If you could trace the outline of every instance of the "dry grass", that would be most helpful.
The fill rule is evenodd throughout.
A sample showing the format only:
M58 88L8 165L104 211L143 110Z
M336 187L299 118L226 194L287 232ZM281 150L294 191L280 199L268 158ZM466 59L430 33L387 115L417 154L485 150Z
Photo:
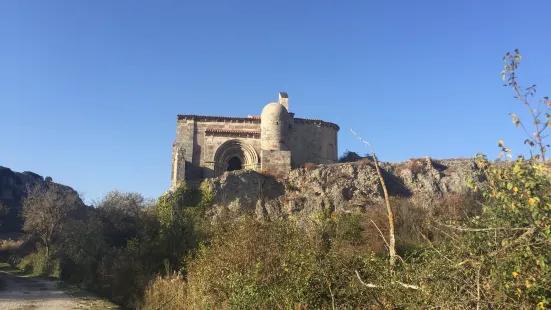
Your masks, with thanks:
M316 167L317 166L313 163L306 162L308 163L304 163L303 167L308 171L314 170Z
M403 163L397 164L394 167L396 175L400 175L403 171L408 170L415 174L421 173L423 171L424 165L423 159L418 159L412 158L407 161Z
M21 240L16 240L8 239L6 240L2 240L0 244L0 252L11 252L15 251L19 249L23 243L23 241Z
M357 161L358 162L362 164L370 164L374 161L372 159L368 157L365 157Z
M8 262L11 264L17 264L19 260L23 255L26 247L24 241L22 240L5 239L0 241L0 260L3 262Z
M36 250L36 238L29 236L14 236L15 238L8 237L0 238L0 261L11 264L13 266L17 265L21 260L22 258Z
M446 218L452 220L457 220L469 218L474 216L480 213L482 208L481 204L477 202L477 197L471 194L453 194L445 197L440 200L431 217Z
M168 277L163 277L159 276L153 281L151 283L145 293L143 305L139 308L142 310L154 310L158 309L175 310L184 310L189 308L186 305L187 300L186 291L186 284L182 276L178 274L174 274Z

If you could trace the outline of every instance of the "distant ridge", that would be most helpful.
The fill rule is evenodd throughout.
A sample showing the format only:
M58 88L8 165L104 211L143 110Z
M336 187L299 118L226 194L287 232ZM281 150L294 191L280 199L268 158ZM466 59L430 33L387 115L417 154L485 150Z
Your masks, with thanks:
M20 232L23 222L20 214L22 201L25 197L27 188L40 184L47 184L54 181L49 177L44 178L44 177L31 171L15 172L8 168L0 165L0 201L9 208L9 213L4 217L0 228L0 232ZM61 185L68 191L77 193L74 189L65 185Z

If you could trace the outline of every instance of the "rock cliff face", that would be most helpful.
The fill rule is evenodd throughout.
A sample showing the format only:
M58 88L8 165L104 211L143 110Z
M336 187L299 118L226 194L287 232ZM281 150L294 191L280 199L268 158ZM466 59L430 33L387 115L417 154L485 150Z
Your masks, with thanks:
M0 226L0 232L7 232L20 231L22 224L22 220L19 214L21 210L21 205L22 201L26 195L27 188L40 184L45 184L53 181L48 177L45 178L35 173L26 171L21 173L15 172L8 168L0 166L0 202L9 208L9 213L2 218L2 222ZM69 192L76 194L75 190L67 186L62 187Z
M211 211L214 218L228 211L253 211L260 217L264 218L294 216L308 216L327 207L336 212L350 212L358 208L365 208L383 201L382 194L374 164L366 159L361 162L325 165L307 165L303 168L292 170L286 178L280 181L253 171L228 172L218 178L207 180L207 184L214 196L214 206ZM380 163L390 196L410 198L427 204L443 195L468 192L467 181L469 175L477 169L474 161L470 159L433 160L428 158L412 159L402 163Z

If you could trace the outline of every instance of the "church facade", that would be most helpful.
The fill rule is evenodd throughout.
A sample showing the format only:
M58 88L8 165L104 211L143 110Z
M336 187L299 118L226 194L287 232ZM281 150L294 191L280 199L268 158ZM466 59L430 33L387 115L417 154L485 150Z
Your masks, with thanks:
M234 117L220 116L178 115L176 138L173 145L172 162L172 187L181 182L196 183L206 178L218 177L227 171L249 169L279 177L286 175L290 169L297 168L305 163L324 164L337 162L337 135L340 127L334 123L313 119L298 118L289 111L289 99L287 93L280 92L278 102L270 103L264 107L260 116Z

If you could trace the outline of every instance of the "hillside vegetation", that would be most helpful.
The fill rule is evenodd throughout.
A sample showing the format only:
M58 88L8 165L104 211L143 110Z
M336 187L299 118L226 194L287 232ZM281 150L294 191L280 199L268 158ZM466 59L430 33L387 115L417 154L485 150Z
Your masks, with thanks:
M310 166L293 171L285 181L255 176L247 179L248 172L227 173L220 179L206 181L197 189L181 185L151 202L136 193L110 192L91 208L78 206L77 198L48 182L28 192L22 203L25 237L20 241L2 241L0 258L31 273L53 275L100 294L128 308L147 309L532 309L549 309L551 305L551 182L545 159L544 130L550 126L549 101L546 97L534 108L528 100L535 88L520 89L515 74L521 56L516 52L505 56L504 79L528 110L539 109L526 124L534 123L536 135L529 135L526 143L532 147L533 157L502 161L512 156L510 151L500 139L500 161L490 161L483 153L468 161L468 169L453 169L441 162L413 160L400 165L379 163L375 154L363 159L350 156L356 162L324 166ZM513 113L513 124L524 127L518 115Z

